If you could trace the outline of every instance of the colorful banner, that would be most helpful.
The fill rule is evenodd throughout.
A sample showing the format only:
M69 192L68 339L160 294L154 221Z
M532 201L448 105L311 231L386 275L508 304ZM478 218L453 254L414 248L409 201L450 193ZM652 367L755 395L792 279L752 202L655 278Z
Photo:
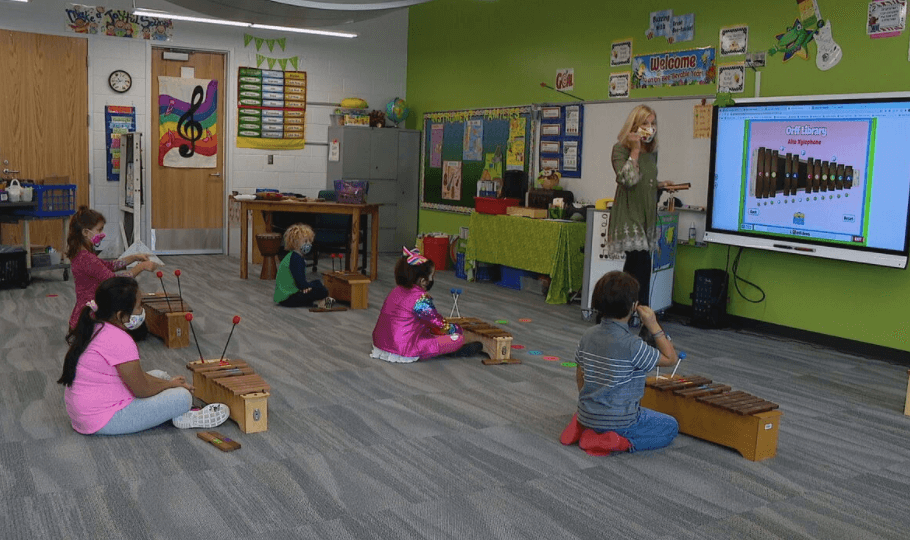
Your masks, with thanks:
M106 106L105 111L106 157L107 181L119 181L120 177L121 140L119 135L136 131L136 117L134 108L127 106Z
M306 104L307 81L306 72L265 70L241 66L238 70L238 129L237 146L243 148L286 150L303 149L305 145Z
M72 4L70 8L65 9L66 15L65 27L67 31L82 34L97 34L110 36L161 41L171 40L173 29L173 21L169 19L141 16L136 16L125 10L114 10L101 7Z
M286 38L269 39L256 37L249 34L244 34L244 47L249 46L250 42L255 42L257 51L265 44L271 53L274 49L275 45L278 45L284 52L286 44Z
M633 60L632 81L632 88L652 88L664 86L679 86L701 84L714 84L716 79L715 48L711 47L696 49L635 56Z
M218 135L217 122L217 80L170 77L159 76L159 165L178 168L215 168L217 164Z

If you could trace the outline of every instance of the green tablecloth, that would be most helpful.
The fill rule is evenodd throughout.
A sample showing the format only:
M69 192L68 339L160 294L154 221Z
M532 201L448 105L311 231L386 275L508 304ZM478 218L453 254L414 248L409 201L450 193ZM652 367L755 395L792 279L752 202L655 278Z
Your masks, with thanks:
M586 227L584 223L554 221L504 215L492 215L475 212L471 214L465 257L465 269L472 269L476 261L498 264L548 275L551 282L546 302L552 304L567 303L570 292L580 291L582 286L584 257L582 252L585 242Z

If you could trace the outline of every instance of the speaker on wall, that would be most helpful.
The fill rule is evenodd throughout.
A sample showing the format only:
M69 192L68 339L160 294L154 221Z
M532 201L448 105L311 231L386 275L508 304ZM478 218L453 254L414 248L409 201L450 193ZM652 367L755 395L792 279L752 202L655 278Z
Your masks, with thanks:
M725 270L717 269L700 269L695 271L692 299L692 305L693 311L691 325L702 328L721 328L727 325L727 301L728 275Z

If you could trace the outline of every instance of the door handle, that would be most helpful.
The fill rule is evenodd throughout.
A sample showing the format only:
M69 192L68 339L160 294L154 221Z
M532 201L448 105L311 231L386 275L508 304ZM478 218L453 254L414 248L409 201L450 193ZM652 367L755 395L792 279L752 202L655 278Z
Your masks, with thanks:
M221 175L221 173L211 173L210 176L220 177Z

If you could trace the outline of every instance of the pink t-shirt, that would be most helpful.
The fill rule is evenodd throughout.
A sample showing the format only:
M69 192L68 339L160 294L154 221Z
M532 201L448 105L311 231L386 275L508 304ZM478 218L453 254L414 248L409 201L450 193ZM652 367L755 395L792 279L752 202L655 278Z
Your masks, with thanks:
M97 333L79 359L73 384L64 390L65 405L73 427L78 432L84 434L92 434L104 427L118 411L126 407L133 399L132 393L122 380L115 366L119 364L139 359L139 352L136 344L126 331L111 324L100 324L95 327Z

